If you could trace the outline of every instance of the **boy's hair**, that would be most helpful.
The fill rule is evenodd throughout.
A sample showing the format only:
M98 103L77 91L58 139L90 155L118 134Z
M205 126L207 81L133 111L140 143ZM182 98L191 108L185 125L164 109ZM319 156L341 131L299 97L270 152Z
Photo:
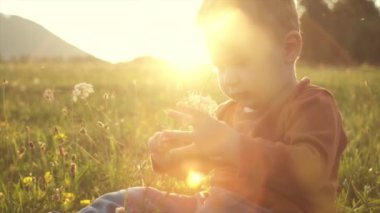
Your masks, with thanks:
M300 32L300 25L299 16L297 10L297 4L295 0L203 0L203 3L198 13L197 23L202 27L206 20L211 17L216 13L230 8L234 9L238 9L245 15L246 15L253 24L261 26L268 30L272 33L277 37L281 37L290 31L295 30Z

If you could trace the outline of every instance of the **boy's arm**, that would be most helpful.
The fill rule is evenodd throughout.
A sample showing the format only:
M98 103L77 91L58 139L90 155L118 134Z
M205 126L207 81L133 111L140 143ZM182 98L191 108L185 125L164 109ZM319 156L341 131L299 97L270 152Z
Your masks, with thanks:
M170 175L181 179L186 178L190 166L193 170L207 174L209 172L217 166L221 164L205 156L194 156L188 159L181 159L174 162L162 163L157 162L151 155L150 158L152 165L153 170L158 173L165 173ZM234 104L231 100L227 100L219 105L213 113L214 116L220 120L225 120L226 118L222 117L226 114L226 110ZM158 157L160 158L164 158L165 153Z
M301 189L312 190L318 187L318 183L325 181L332 172L334 164L339 160L340 155L346 143L340 144L340 140L346 135L341 132L341 123L340 114L331 95L326 92L318 92L318 93L305 98L299 101L290 115L288 130L285 136L287 143L280 141L271 141L261 138L253 138L247 135L241 135L238 142L239 146L239 155L236 163L239 169L238 176L254 180L262 180L266 181L271 180L272 184L290 185Z

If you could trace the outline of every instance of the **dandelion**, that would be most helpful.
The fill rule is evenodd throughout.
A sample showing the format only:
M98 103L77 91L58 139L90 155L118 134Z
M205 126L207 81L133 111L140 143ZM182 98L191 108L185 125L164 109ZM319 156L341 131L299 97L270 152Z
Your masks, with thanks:
M109 93L104 93L103 98L104 100L108 100L110 96Z
M82 199L84 200L80 200L80 204L83 206L89 205L91 202L89 199Z
M38 142L38 144L42 153L45 153L46 151L46 144L43 142Z
M1 201L4 197L4 193L2 192L0 192L0 199Z
M63 141L66 137L67 136L63 133L58 133L54 135L54 140L59 141Z
M192 93L188 95L188 97L181 101L177 102L177 106L183 105L186 106L193 108L208 114L211 114L217 109L218 103L208 96L203 96L198 94Z
M45 172L44 177L45 183L50 183L53 179L53 177L50 171L46 171L48 172Z
M62 110L61 110L63 115L66 116L68 115L68 111L67 107L63 107Z
M75 199L75 195L73 193L69 192L64 192L63 194L63 198L68 200L73 201Z
M106 126L103 122L99 121L97 121L97 125L101 128L104 128Z
M33 84L38 85L40 83L40 79L36 77L34 78L33 79Z
M74 200L75 200L75 195L73 193L69 192L64 192L63 195L63 205L65 209L69 208Z
M79 83L74 86L74 90L72 92L73 97L72 97L74 102L77 102L79 98L80 99L84 100L88 98L91 93L94 93L93 85L88 83L86 83L82 82L84 83Z
M33 183L34 180L33 177L29 176L25 177L22 179L22 181L23 185L27 187L30 187Z
M56 92L52 89L45 89L43 94L43 98L47 101L49 102L53 102L54 98L54 92Z

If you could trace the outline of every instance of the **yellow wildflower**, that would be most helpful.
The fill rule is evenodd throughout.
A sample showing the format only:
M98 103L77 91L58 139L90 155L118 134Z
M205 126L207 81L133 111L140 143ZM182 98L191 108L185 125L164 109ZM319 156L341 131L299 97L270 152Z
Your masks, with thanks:
M44 177L44 179L46 183L50 183L53 179L53 177L50 171L46 171L48 172L45 172Z
M68 200L73 201L75 199L75 195L73 193L69 192L64 192L63 194L63 198Z
M60 141L65 139L66 137L66 135L62 133L58 133L54 135L54 140Z
M33 177L29 176L26 176L28 177L24 177L22 180L22 183L26 186L31 186L33 182Z
M64 192L63 195L63 205L65 209L69 208L72 204L73 200L74 202L75 196L73 193L69 192Z
M88 199L82 199L84 200L80 200L80 204L84 206L89 205L91 201Z

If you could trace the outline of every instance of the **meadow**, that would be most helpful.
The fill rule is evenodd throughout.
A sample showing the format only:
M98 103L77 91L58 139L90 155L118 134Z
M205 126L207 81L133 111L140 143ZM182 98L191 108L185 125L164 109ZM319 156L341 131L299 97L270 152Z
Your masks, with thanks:
M155 174L152 170L146 143L147 139L156 131L167 128L188 128L188 126L178 123L165 115L164 110L174 106L177 102L195 94L212 97L218 104L226 99L218 89L215 73L202 69L192 72L167 71L164 67L136 67L125 64L113 65L103 63L71 62L2 62L0 66L0 172L0 212L47 212L53 210L64 212L75 212L103 193L140 185L151 186L168 191L189 194L208 187L207 181L196 187L190 187L187 182L163 175ZM297 72L298 78L308 76L312 82L327 88L334 93L342 114L349 141L341 162L339 176L339 196L337 201L343 212L380 212L380 68L365 66L350 68L316 67L300 66ZM93 91L89 90L85 97L73 101L74 86L83 82L93 85Z

